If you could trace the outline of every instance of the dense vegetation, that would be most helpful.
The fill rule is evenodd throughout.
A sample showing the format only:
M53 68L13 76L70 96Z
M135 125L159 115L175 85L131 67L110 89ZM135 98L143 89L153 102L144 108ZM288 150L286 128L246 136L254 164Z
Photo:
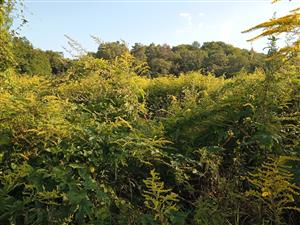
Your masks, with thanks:
M212 225L232 224L237 225L280 225L285 224L298 225L300 220L300 180L299 125L300 69L298 48L291 49L283 55L276 47L276 40L270 37L269 58L260 69L241 66L234 69L210 62L215 71L222 70L216 75L209 70L200 72L187 72L180 75L150 78L137 72L148 68L143 64L148 56L138 64L135 53L126 51L114 58L105 58L108 54L99 49L96 55L88 54L66 63L60 54L48 52L48 60L23 39L13 39L7 31L0 39L37 53L31 58L35 63L19 61L22 57L12 48L1 48L0 99L0 225L47 224L127 224L148 224L177 225L181 224ZM214 46L224 46L220 43L206 43L202 47L176 46L171 52L199 51L214 52ZM1 14L7 10L0 10L0 30L7 30L5 23L10 16ZM218 76L228 71L236 73L233 77ZM0 9L5 9L9 1L0 1ZM225 45L232 51L242 51ZM193 56L185 62L199 59ZM238 56L224 53L229 58ZM60 67L54 67L58 62L62 63ZM190 62L197 66L199 62Z
M126 46L126 44L121 42L113 42L109 43L100 43L97 53L92 54L98 58L101 58L109 60L113 60L125 53L130 53L134 56L136 65L149 65L149 72L142 75L147 75L152 77L156 77L160 75L172 74L177 76L183 73L194 71L201 71L206 74L212 72L217 76L231 77L242 69L248 72L252 72L257 68L263 67L264 55L255 52L237 48L222 42L205 42L202 46L197 41L190 45L184 44L172 47L166 44L164 45L149 44L148 46L136 43L130 51Z
M233 76L242 70L250 73L254 72L256 68L263 68L265 65L263 60L267 57L263 54L237 48L222 42L206 42L201 46L196 41L191 45L188 44L175 46L171 48L169 45L159 45L151 44L147 46L140 44L135 44L130 51L125 42L118 42L99 43L99 47L96 53L89 52L88 54L93 57L112 61L125 54L131 54L134 58L134 63L136 66L136 74L149 77L155 77L172 74L178 76L182 73L196 71L200 71L204 74L212 73L216 76L223 76L228 78ZM48 74L59 75L65 73L74 61L63 57L62 53L50 51L43 51L39 49L35 49L26 38L15 37L13 40L14 54L18 72L22 74L26 73L32 75L39 74L50 75Z

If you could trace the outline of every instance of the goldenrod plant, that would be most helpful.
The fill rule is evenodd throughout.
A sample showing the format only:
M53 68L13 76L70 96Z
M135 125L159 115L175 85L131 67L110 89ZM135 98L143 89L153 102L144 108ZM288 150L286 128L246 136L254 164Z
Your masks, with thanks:
M299 113L299 62L294 58L277 69L264 60L267 56L258 59L241 50L219 42L213 42L202 45L196 44L171 47L151 44L147 46L136 45L133 51L117 51L121 43L106 45L117 49L106 59L82 51L80 57L57 63L64 57L48 51L51 69L57 72L49 73L49 63L46 70L36 70L24 60L18 59L19 66L1 60L10 56L1 50L8 47L0 45L1 53L0 92L0 225L129 225L263 225L298 225L300 220L300 209L299 187L300 182L299 145L300 124ZM270 37L270 45L272 54L277 52L276 39ZM198 62L204 62L202 71L189 71L198 67ZM0 36L9 38L7 29ZM1 8L9 1L0 1ZM263 66L257 69L257 59ZM166 51L164 57L160 55L160 50ZM108 48L102 54L111 52ZM2 28L4 15L2 10ZM240 65L240 59L246 59Z
M145 180L144 180L147 190L145 190L143 195L145 199L144 203L147 208L152 212L154 216L154 220L158 222L159 224L166 225L170 224L170 222L168 218L173 211L177 211L178 209L176 203L179 201L177 197L178 197L176 193L171 192L171 189L166 189L158 174L155 170L151 170L150 173L150 177Z
M289 45L286 46L280 49L279 50L277 55L282 55L286 57L291 57L299 55L300 47L299 31L300 23L300 7L290 11L290 14L277 18L273 18L268 21L264 22L253 27L243 32L249 32L258 30L262 30L262 33L250 39L249 41L253 41L263 37L276 36L284 34L288 34L291 35L290 41ZM283 0L273 0L272 3L276 3Z
M297 198L299 198L300 192L300 187L293 182L294 178L292 172L290 172L290 167L286 164L290 161L296 161L299 163L300 159L296 158L283 156L277 157L271 157L265 162L262 165L256 172L250 173L247 179L253 188L245 193L251 200L254 199L261 204L261 208L257 208L257 210L261 211L256 214L261 216L261 223L268 224L273 224L278 225L285 224L284 220L284 216L286 212L290 210L300 212L300 208L297 204Z

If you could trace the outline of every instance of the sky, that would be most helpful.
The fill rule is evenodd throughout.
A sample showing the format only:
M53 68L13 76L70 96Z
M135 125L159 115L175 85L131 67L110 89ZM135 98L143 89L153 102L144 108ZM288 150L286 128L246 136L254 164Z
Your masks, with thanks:
M196 40L200 43L211 41L223 41L238 47L260 51L266 46L267 40L260 40L252 43L245 41L257 33L241 34L242 31L272 18L275 12L277 17L287 14L291 10L299 6L300 0L289 1L285 0L276 4L271 4L271 0L25 0L25 16L28 21L19 34L26 37L36 48L64 52L68 56L63 47L68 47L67 40L64 35L68 35L77 41L88 51L96 51L98 45L90 36L96 36L105 42L124 40L129 47L136 43L150 44L151 43L162 44L166 43L172 46L180 44L189 44Z

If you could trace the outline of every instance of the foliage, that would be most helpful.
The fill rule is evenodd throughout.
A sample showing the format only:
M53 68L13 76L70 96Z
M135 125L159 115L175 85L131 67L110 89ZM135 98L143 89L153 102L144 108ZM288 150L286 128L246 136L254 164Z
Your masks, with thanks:
M46 53L41 50L37 49L34 49L32 45L30 43L26 38L19 38L15 37L13 40L14 51L13 51L16 63L16 68L18 72L22 74L26 73L32 75L50 75L51 73L51 67L50 62L46 54Z
M299 188L300 166L299 159L299 89L299 61L296 57L283 64L277 57L263 65L265 69L254 69L263 63L264 56L218 42L171 47L167 45L136 45L131 52L121 43L99 43L109 47L100 50L109 55L108 59L88 53L73 39L68 39L72 47L81 54L74 60L66 60L58 53L34 49L25 39L16 38L15 53L18 64L0 73L0 224L8 225L39 224L139 225L228 224L245 225L260 224L298 224L300 203ZM270 37L269 55L277 55L276 39ZM175 75L166 75L173 71ZM60 76L48 76L52 73ZM165 73L161 77L158 72Z
M138 76L135 72L134 59L129 55L124 55L112 61L86 56L79 59L61 76L54 77L21 75L11 70L1 73L0 106L0 166L2 172L0 178L1 224L112 224L205 224L214 215L214 224L232 223L247 224L254 207L240 195L247 190L243 177L258 167L272 154L287 155L299 155L297 137L299 130L297 116L299 81L294 68L289 65L274 75L271 83L262 70L251 74L242 73L236 77L227 79L193 73L182 75L178 77L161 77L154 79ZM153 205L154 194L167 201L163 204ZM284 215L290 215L297 219L297 213L287 209ZM147 178L148 171L154 168L156 172ZM298 174L299 170L296 164L293 173ZM295 196L296 208L300 198ZM169 187L178 195L170 194ZM261 221L259 216L254 216L254 220ZM173 207L176 202L176 211L167 207Z
M4 70L13 64L13 58L12 49L11 36L9 32L9 30L12 24L11 13L14 8L15 1L13 0L5 0L1 1L0 2L0 71Z
M63 57L63 53L59 52L49 51L47 51L45 52L49 60L49 61L51 68L51 73L54 75L60 75L66 72L70 66L70 60L66 59Z
M203 44L201 48L207 55L203 62L203 67L205 71L210 72L215 72L216 76L220 76L225 75L226 77L230 77L241 71L243 69L248 72L254 72L255 69L263 67L264 55L243 49L236 48L230 45L228 45L222 42L208 42Z
M152 211L154 215L154 219L160 224L165 225L169 224L168 219L169 214L173 212L178 210L176 204L176 202L178 202L177 196L175 193L171 192L171 189L165 189L164 184L162 181L161 183L158 173L155 172L155 170L151 170L150 175L152 176L143 181L144 182L147 188L143 195L145 199L144 203L146 207Z
M225 218L224 216L218 208L218 204L212 200L210 199L206 199L208 200L199 201L196 209L195 212L193 220L193 223L197 225L210 225L208 224L214 225L225 224Z
M171 70L172 74L180 75L178 74L183 73L184 73L192 71L197 71L203 68L203 61L206 56L206 52L200 49L197 44L195 45L181 45L177 46L172 49L175 55L174 57L172 69Z
M116 41L118 42L105 43L101 43L96 54L95 54L97 58L102 58L108 60L113 60L117 57L119 57L124 54L129 52L129 51L125 43L126 42L122 42Z
M162 45L151 44L149 45L144 45L139 43L135 43L130 51L135 61L135 65L144 65L149 66L148 76L157 77L163 75L168 75L172 74L178 76L182 73L201 70L207 73L213 73L217 76L224 75L229 78L243 69L248 72L252 72L257 68L263 68L264 55L255 52L237 48L222 42L205 42L202 46L197 41L192 44L184 44L172 47L166 44ZM97 52L91 54L98 58L112 60L124 54L129 52L128 48L124 42L113 42L103 43L101 41ZM145 73L137 73L141 75L145 75Z
M257 199L261 205L260 212L259 214L264 222L264 224L283 224L284 219L283 217L285 210L294 210L300 212L300 208L295 205L295 200L294 198L300 195L300 187L292 183L293 177L292 179L293 174L289 171L290 167L286 165L287 161L292 160L299 160L289 157L281 156L278 158L269 158L256 173L250 173L248 180L255 189L246 192L246 196Z
M286 57L292 57L299 54L300 48L299 30L300 22L300 8L296 8L290 12L290 14L278 18L274 18L269 21L264 22L253 27L243 32L250 32L258 30L264 30L259 34L248 41L252 41L263 37L273 36L277 36L283 34L288 34L292 36L289 39L290 44L287 46L280 49L277 55L282 55ZM280 1L281 0L273 0L273 3Z

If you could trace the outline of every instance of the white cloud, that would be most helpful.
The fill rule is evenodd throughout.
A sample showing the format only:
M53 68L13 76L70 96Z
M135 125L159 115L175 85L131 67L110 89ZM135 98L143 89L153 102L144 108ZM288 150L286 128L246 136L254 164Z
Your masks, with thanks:
M182 12L179 14L179 16L184 18L188 21L188 25L192 25L192 15L190 13Z

